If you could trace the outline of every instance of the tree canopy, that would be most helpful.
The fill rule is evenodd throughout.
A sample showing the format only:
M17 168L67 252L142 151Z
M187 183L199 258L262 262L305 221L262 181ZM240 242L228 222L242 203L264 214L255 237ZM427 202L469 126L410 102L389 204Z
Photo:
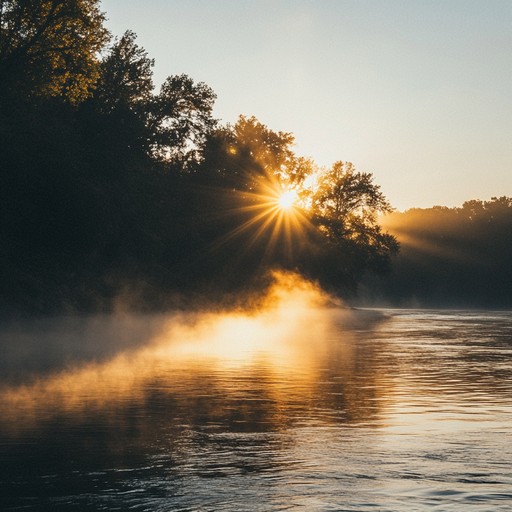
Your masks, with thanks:
M319 168L311 159L298 156L293 151L294 138L291 133L274 131L253 117L240 116L237 123L214 130L206 141L199 179L210 185L229 186L235 194L216 202L215 211L229 210L235 203L240 211L249 211L244 223L252 228L252 235L260 237L263 245L259 261L268 254L268 247L273 246L273 264L300 271L314 279L318 279L326 287L345 294L355 290L360 279L368 271L383 272L389 265L390 259L398 250L396 239L382 230L378 222L378 214L392 211L391 206L373 180L371 173L357 172L351 163L336 162L330 169ZM283 226L268 230L267 236L272 239L265 242L262 230L275 212L272 208L264 210L269 204L278 202L280 194L292 194L293 209L286 214ZM283 251L278 248L294 245L293 250ZM293 229L286 229L286 223L293 225ZM246 241L253 247L259 245L251 241ZM233 221L241 224L240 218ZM259 213L258 204L263 210Z
M402 306L447 307L511 308L512 301L512 197L494 197L487 201L477 200L466 201L461 207L451 208L439 206L424 209L416 208L401 213L396 212L383 218L383 224L401 243L401 252L394 263L392 272L386 277L378 280L370 279L367 284L367 296L373 300Z
M0 0L0 84L3 91L18 92L23 95L50 97L60 97L73 104L77 104L89 96L98 78L99 71L98 52L102 50L109 37L109 33L103 25L104 15L99 11L99 0Z
M156 91L153 82L153 61L130 30L111 41L97 0L0 0L0 142L2 146L0 201L0 308L13 304L39 312L67 306L82 309L110 303L124 288L136 288L142 303L164 305L169 298L182 293L200 293L224 297L260 286L270 269L281 268L298 271L343 295L353 292L367 271L383 272L398 247L395 238L382 231L377 214L392 210L370 173L358 172L351 163L336 162L331 168L320 168L311 159L295 154L293 133L273 130L254 117L242 116L232 125L223 125L212 116L216 95L210 87L185 75L170 75ZM285 207L279 198L284 194L290 199Z
M99 63L99 76L95 85L94 96L102 112L109 114L119 109L142 110L152 97L153 89L152 69L155 60L149 58L147 52L136 44L136 34L131 31L126 31L121 38L115 40L109 51Z
M198 158L198 154L206 136L216 123L212 116L213 105L216 97L213 91L204 83L194 83L193 79L185 75L169 76L162 85L158 94L154 93L153 76L152 68L155 62L147 56L147 52L136 43L136 35L131 31L127 31L121 38L116 39L100 63L98 80L90 102L93 108L103 115L111 130L118 130L119 139L123 138L124 146L132 151L138 149L154 160L183 167L193 164Z

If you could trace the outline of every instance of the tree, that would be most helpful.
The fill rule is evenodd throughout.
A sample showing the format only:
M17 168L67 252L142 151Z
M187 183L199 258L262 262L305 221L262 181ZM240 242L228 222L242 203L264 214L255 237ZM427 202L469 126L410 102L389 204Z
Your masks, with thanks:
M254 116L248 117L240 116L234 126L221 127L210 133L205 143L203 173L208 174L220 184L239 191L262 193L270 184L279 187L300 186L308 175L314 172L315 166L311 159L296 156L292 148L295 139L292 133L279 131L275 132L259 121Z
M159 94L153 97L148 108L148 127L150 131L150 152L154 158L169 163L178 164L187 169L196 162L209 132L215 127L216 123L212 116L213 108L216 96L212 89L202 82L195 84L192 78L184 74L168 77L161 87Z
M76 104L89 96L99 75L98 54L109 40L109 32L103 27L104 15L99 11L99 0L0 0L0 88L3 94L41 97L60 97L72 104Z
M387 302L399 306L414 304L424 307L462 307L511 308L512 302L512 197L493 197L489 201L475 200L467 201L460 207L435 206L427 209L417 208L391 214L384 219L384 225L401 242L401 251L393 266L393 272L385 280L370 281L369 295L382 298Z
M137 151L149 156L152 160L184 170L193 167L198 160L201 148L208 134L217 123L212 117L213 105L217 95L204 83L195 83L190 77L183 75L168 77L157 95L153 91L152 68L155 60L149 58L146 51L136 44L136 35L128 30L120 39L116 40L99 66L100 74L94 95L90 103L96 111L103 115L103 120L110 135L111 142L132 152Z
M146 51L135 43L136 35L133 31L126 31L120 39L116 39L109 52L101 62L99 67L100 75L95 89L94 96L97 101L101 111L108 114L116 110L122 110L126 109L136 111L144 110L151 99L153 90L152 71L154 60L149 58Z
M263 242L261 250L269 265L277 265L300 270L313 279L318 279L325 285L338 291L353 291L366 271L384 271L389 264L391 255L399 249L396 239L382 230L378 223L378 215L393 210L369 173L357 173L351 163L336 162L330 169L319 169L311 159L297 156L293 150L294 136L290 133L273 131L253 117L240 116L235 126L222 127L211 133L205 146L201 177L208 186L208 195L212 197L212 190L225 190L216 194L217 200L202 201L202 206L211 210L210 214L203 214L204 218L213 217L224 211L230 219L230 232L245 232L249 237L253 234ZM279 211L277 205L280 192L293 189L296 199L294 209L287 213ZM253 250L258 246L254 239L250 241Z
M368 236L378 227L376 219L377 213L390 213L393 209L382 193L379 186L373 183L373 177L371 173L356 172L352 163L339 161L334 163L330 169L320 175L317 188L313 196L313 213L315 222L330 240L335 240L341 237L354 240L368 241Z
M247 118L241 115L233 128L233 138L234 146L229 148L241 157L249 160L252 165L253 170L264 176L269 177L276 176L287 171L295 157L291 147L294 143L294 137L291 133L285 132L276 132L270 129L265 125L261 123L254 117Z
M153 99L153 91L152 68L155 62L147 56L147 52L136 44L136 35L130 31L126 31L121 38L115 40L109 50L99 64L99 77L92 98L80 106L82 111L89 114L88 120L94 125L91 132L100 134L95 143L100 148L107 142L109 147L115 147L129 159L133 159L135 154L143 158L150 154L151 134L149 124L149 113Z
M390 256L398 251L398 243L395 237L383 231L377 220L378 214L390 213L393 209L380 190L379 186L373 183L373 177L371 173L356 172L352 163L338 161L319 177L317 188L312 197L311 220L325 238L332 250L339 253L345 260L347 251L350 251L357 264L352 269L362 276L368 270L380 272L388 267Z

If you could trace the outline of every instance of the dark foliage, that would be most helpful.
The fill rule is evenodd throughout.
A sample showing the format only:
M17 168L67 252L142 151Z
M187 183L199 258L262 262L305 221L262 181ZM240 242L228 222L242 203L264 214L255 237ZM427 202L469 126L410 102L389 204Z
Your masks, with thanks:
M254 118L241 117L234 126L220 126L212 116L215 95L209 87L184 75L168 77L157 94L153 88L151 59L129 31L106 48L108 35L96 0L0 1L0 309L4 312L44 312L112 309L120 299L135 309L177 306L184 297L207 297L218 304L265 286L269 269L279 268L299 271L338 293L352 293L367 270L382 271L397 248L396 239L382 232L375 215L390 208L369 173L357 173L350 164L338 163L324 173L317 192L307 185L307 178L322 172L310 160L294 155L292 134L273 131ZM277 208L277 196L287 189L297 194L297 203L288 215Z
M104 16L99 10L97 0L0 0L0 93L12 95L22 98L57 97L75 105L89 96L99 75L96 53L102 49L109 37L108 32L103 26Z
M369 282L372 298L394 305L404 306L496 308L512 308L512 197L499 197L486 201L474 200L466 202L459 208L436 207L428 209L412 209L402 213L394 213L385 220L385 224L401 243L401 251L394 264L392 273L383 280Z

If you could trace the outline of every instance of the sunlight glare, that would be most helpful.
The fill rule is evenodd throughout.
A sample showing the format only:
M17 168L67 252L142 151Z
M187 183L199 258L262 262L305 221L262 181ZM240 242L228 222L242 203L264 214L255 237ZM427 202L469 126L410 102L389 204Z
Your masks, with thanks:
M278 201L279 208L282 210L289 210L294 207L298 197L296 191L291 189L285 191L279 196Z

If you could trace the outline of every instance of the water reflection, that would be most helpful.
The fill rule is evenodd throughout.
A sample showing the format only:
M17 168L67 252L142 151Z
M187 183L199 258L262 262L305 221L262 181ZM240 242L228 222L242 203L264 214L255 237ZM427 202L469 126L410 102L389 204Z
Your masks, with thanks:
M373 421L378 415L378 397L383 398L386 390L386 377L372 371L372 353L355 342L355 332L345 328L358 314L341 308L321 309L310 307L310 296L293 296L293 306L288 301L257 315L238 314L212 315L174 315L164 321L161 317L139 320L137 324L150 325L149 333L157 333L137 348L124 348L108 360L98 362L83 359L69 363L68 367L32 374L28 384L5 381L0 389L0 399L5 413L0 421L3 430L15 433L59 417L75 422L89 421L92 414L108 423L115 422L118 430L126 407L133 424L133 408L141 409L135 416L144 424L149 417L164 417L167 424L227 427L231 431L259 432L280 429L296 421L347 422ZM93 319L101 355L108 353L103 347L112 335L109 325L105 333L99 333L97 320ZM65 339L73 339L76 333L73 327L62 334ZM113 345L127 347L124 341Z
M11 341L2 344L4 373L0 380L0 510L39 510L284 510L288 508L310 510L424 510L435 508L506 510L512 482L508 469L511 455L509 440L512 415L512 321L509 314L391 311L384 315L371 312L355 312L323 303L314 290L308 287L284 294L256 313L205 314L79 319L31 324L26 330L10 328L2 332ZM52 348L44 364L37 364L43 342ZM30 363L20 370L22 360Z

